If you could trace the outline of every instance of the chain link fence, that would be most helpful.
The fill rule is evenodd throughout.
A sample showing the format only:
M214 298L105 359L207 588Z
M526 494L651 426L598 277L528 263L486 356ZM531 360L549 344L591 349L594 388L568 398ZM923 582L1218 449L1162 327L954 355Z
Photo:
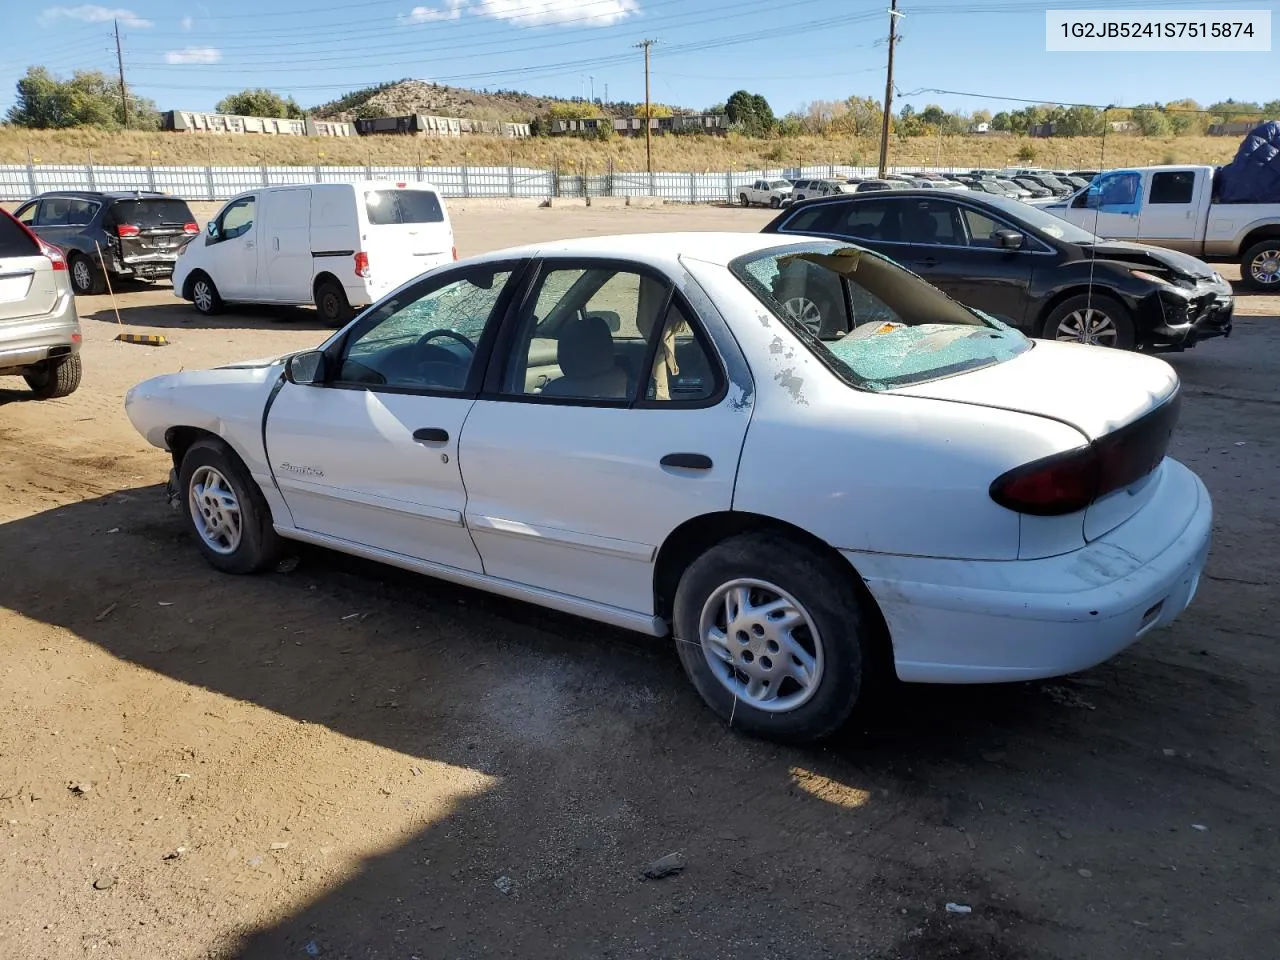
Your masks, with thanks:
M681 203L711 203L734 202L741 187L758 179L875 176L876 169L832 164L813 166L715 172L606 172L600 175L586 170L539 169L511 166L487 167L453 166L247 166L239 167L64 165L29 164L0 166L0 200L17 201L48 191L159 191L193 201L220 201L240 193L271 185L338 183L371 180L433 183L447 198L654 197ZM953 168L911 168L950 172Z

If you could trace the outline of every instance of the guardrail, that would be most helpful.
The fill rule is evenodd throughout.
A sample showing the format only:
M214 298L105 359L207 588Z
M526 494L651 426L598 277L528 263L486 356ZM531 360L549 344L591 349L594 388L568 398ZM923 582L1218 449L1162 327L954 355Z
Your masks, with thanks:
M216 201L269 185L338 183L372 179L402 182L432 182L448 197L512 197L535 198L566 196L613 197L643 196L690 203L734 202L740 187L758 179L875 176L874 168L830 164L814 166L752 170L734 169L718 172L594 172L502 166L249 166L237 167L73 165L27 164L0 166L0 200L15 201L48 191L82 190L125 191L143 190L160 191L192 201ZM947 173L954 168L923 168Z

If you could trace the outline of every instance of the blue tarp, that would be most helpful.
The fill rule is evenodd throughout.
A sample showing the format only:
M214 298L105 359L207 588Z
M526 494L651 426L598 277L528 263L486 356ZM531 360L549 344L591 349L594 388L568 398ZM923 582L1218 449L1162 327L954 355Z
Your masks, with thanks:
M1247 135L1234 160L1218 170L1216 182L1219 203L1280 203L1280 121L1270 121L1260 125Z

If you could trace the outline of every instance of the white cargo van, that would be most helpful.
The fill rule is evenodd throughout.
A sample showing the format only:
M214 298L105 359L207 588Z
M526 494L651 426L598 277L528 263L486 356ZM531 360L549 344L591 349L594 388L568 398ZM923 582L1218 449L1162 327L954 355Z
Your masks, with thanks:
M452 228L442 196L430 183L366 181L357 183L272 186L240 194L230 200L180 254L173 273L173 290L205 314L217 313L225 302L289 304L315 304L324 322L338 327L352 317L355 308L370 304L399 285L432 268L456 258Z

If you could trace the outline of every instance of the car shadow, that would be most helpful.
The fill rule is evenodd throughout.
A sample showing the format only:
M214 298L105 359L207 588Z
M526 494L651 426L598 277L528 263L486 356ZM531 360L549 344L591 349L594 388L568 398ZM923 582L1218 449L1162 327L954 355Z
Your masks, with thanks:
M990 688L893 688L887 703L826 744L792 749L741 737L712 717L685 681L670 644L317 549L299 549L295 569L254 577L221 576L204 563L158 486L145 486L62 506L0 525L0 555L25 559L0 580L0 604L32 621L61 627L117 658L174 680L415 758L483 774L487 787L455 801L446 813L362 858L348 876L282 920L249 933L228 953L240 958L547 956L846 956L855 935L869 956L994 958L1038 956L1028 945L1054 927L1037 896L998 878L1016 823L1001 827L1009 810L1046 803L1072 831L1132 823L1133 794L1101 785L1127 782L1126 756L1107 749L1107 729L1133 723L1126 736L1158 738L1203 705L1186 686L1211 687L1207 678L1183 673L1177 694L1132 705L1124 700L1137 672L1165 680L1170 667L1124 658L1092 674L1087 687L1071 681ZM326 801L353 811L411 804L416 773L396 783L354 782ZM993 900L1003 905L939 933L942 900ZM642 883L640 868L673 851L689 864L684 875ZM1078 805L1060 795L1063 781L1093 785ZM1177 789L1173 772L1155 778L1158 789Z
M298 307L259 305L251 306L227 305L222 313L212 316L201 315L191 304L176 302L162 305L149 304L124 306L119 309L119 320L122 324L155 329L222 329L227 328L261 330L278 329L285 325L306 329L331 330L328 326L322 323L313 309ZM114 324L118 321L115 310L109 301L90 310L81 309L81 320Z

